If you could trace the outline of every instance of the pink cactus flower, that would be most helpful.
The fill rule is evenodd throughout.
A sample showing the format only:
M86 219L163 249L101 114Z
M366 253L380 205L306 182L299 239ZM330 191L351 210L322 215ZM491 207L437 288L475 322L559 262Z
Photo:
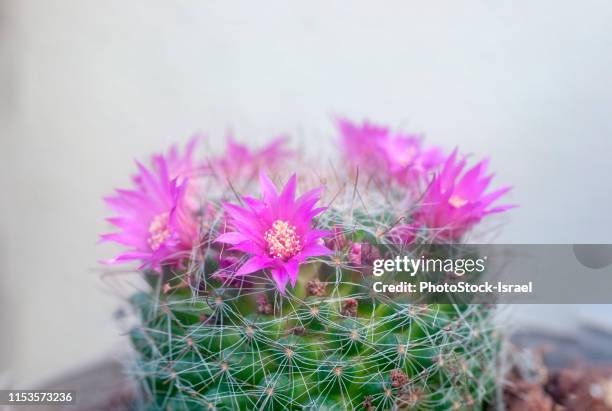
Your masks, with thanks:
M352 165L368 172L373 171L386 164L386 155L381 143L387 138L388 133L388 129L380 126L374 125L366 121L361 125L355 124L344 118L337 118L336 123L340 136L340 145L343 151L344 156Z
M177 145L172 145L168 150L166 154L154 154L151 159L153 166L153 171L158 174L160 173L159 166L161 158L167 170L168 175L170 179L177 179L177 183L180 185L183 179L190 179L193 187L195 178L201 175L205 172L206 168L204 164L197 164L193 158L196 147L202 137L199 135L195 135L186 143L183 153ZM141 184L142 180L142 174L136 174L132 180L137 184Z
M199 135L194 135L187 143L182 154L177 145L172 145L164 157L167 164L168 172L170 179L178 178L178 182L180 185L182 179L191 179L201 174L204 169L203 164L196 164L193 159L193 154L198 143L201 138Z
M439 239L448 240L455 240L459 238L475 224L488 214L502 212L514 207L513 205L499 205L494 207L491 205L512 188L510 187L503 187L487 194L485 192L491 181L493 174L486 175L487 160L482 161L461 175L466 165L466 158L459 160L456 148L445 162L439 175L434 178L425 194L421 204L414 217L416 222L435 230L435 234Z
M396 133L385 127L373 125L367 122L357 125L344 119L337 119L337 124L341 137L341 145L348 161L368 173L374 173L378 175L383 171L388 180L398 182L404 185L409 185L420 182L430 171L441 164L443 160L442 150L437 147L425 148L421 137L416 135Z
M198 239L198 225L189 207L186 195L189 181L186 177L179 183L179 177L171 178L169 172L169 165L163 156L155 156L152 171L137 163L140 174L134 179L138 182L134 190L118 189L116 195L105 198L106 204L119 215L106 219L119 229L119 232L101 235L101 241L111 241L128 247L129 249L106 263L113 264L140 260L140 268L160 269L162 265L177 265L189 255Z
M275 139L267 145L257 150L251 150L248 146L238 143L231 137L228 137L226 151L224 155L211 161L212 168L218 173L232 181L241 180L248 180L255 177L262 168L274 169L294 153L284 147L288 138L280 137Z
M233 245L232 249L241 251L251 256L237 271L235 275L240 276L268 268L280 292L284 294L288 282L295 288L298 276L299 266L309 258L331 254L333 252L322 244L323 238L329 235L328 231L313 229L311 219L325 210L325 207L313 208L319 200L322 187L308 192L296 199L296 175L292 176L279 195L272 181L264 174L260 173L260 181L263 198L260 200L249 197L243 197L245 208L225 202L224 207L230 218L229 224L235 230L220 235L216 241Z
M379 141L385 155L384 160L386 164L387 170L391 178L406 185L419 182L424 177L443 162L444 158L441 149L437 147L427 148L423 148L422 138L412 135L397 134Z

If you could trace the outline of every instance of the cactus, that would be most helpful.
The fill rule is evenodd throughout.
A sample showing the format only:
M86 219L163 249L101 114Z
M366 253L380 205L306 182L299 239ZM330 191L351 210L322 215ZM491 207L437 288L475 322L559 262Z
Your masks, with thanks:
M167 229L161 230L149 220L144 223L156 245L169 239L174 231L181 233L171 243L173 255L158 262L155 248L142 268L148 287L129 298L138 322L128 333L137 355L131 371L142 387L142 408L154 410L286 410L387 410L404 409L427 410L484 410L493 403L499 338L492 324L492 308L484 305L420 304L400 301L389 296L372 292L366 261L387 252L383 243L400 238L402 252L439 241L441 228L417 223L425 186L419 196L406 196L404 181L394 180L378 184L348 167L346 175L333 175L338 190L328 189L322 202L330 205L307 222L321 233L316 243L321 253L299 260L299 273L285 278L277 265L240 274L251 254L219 240L239 224L227 215L242 213L236 207L252 208L257 217L261 212L257 202L241 194L254 191L252 180L242 183L240 195L232 183L216 198L207 197L204 206L198 205L190 215L190 221L197 221L198 230L190 249L181 249L179 239L191 238L170 212ZM281 248L266 248L274 264L284 264L295 256L282 253L305 249L304 236L293 224L266 230L265 240ZM181 190L171 168L160 162L152 170L166 176L175 200L171 210L178 209ZM263 176L262 186L273 184ZM143 188L144 197L153 190ZM210 172L202 178L212 181ZM282 228L284 237L275 237ZM156 208L151 215L161 216Z
M239 291L210 284L211 293L194 293L180 288L164 294L138 294L131 300L141 316L142 324L131 331L131 339L139 355L137 376L141 381L152 409L361 409L480 409L491 400L496 354L496 345L487 310L474 306L461 310L451 306L395 304L377 300L351 286L342 291L342 274L338 272L338 282L331 282L325 295L308 296L308 284L300 282L294 293L280 297L264 287ZM273 307L269 312L261 307L262 300ZM355 310L346 309L349 304L354 304Z

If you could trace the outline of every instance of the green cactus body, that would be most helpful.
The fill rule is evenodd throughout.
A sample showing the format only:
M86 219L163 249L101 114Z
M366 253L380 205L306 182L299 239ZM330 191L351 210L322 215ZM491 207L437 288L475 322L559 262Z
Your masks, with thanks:
M168 275L158 277L159 284L151 292L134 295L131 303L139 314L140 324L130 334L138 356L135 372L141 382L147 407L152 410L198 410L203 409L234 410L337 410L355 409L376 410L411 409L419 410L482 409L491 403L498 344L491 323L491 309L480 305L420 305L400 303L373 295L353 278L354 274L345 269L317 263L303 266L297 286L282 296L265 282L238 289L211 280L207 273L203 273L198 291L188 285L179 285L169 291L161 291ZM315 278L324 292L317 296L308 294Z

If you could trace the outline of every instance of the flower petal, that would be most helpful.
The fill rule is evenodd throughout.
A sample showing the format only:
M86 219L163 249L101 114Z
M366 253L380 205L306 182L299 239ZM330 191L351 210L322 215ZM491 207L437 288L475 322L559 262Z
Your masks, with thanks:
M260 177L260 183L263 197L265 202L269 204L277 200L278 194L276 189L273 183L269 178L264 172L260 172L259 179Z
M244 241L232 247L231 250L241 251L248 254L256 254L263 253L262 249L255 243L251 241Z
M300 252L300 256L304 257L308 257L323 256L333 254L333 251L322 245L316 243L312 243L304 247Z
M242 265L237 271L235 275L239 276L252 273L261 270L269 265L269 259L259 256L253 256Z
M294 287L296 286L299 270L299 264L297 260L295 259L291 259L286 262L284 267L291 283L291 286Z
M285 294L285 291L288 280L288 276L286 271L282 268L273 268L272 270L271 268L271 273L272 277L275 282L280 293L283 295Z
M295 199L296 185L297 184L296 179L296 174L293 174L288 181L279 197L279 207L283 210L288 209L293 203Z
M216 238L216 242L226 243L228 244L235 245L248 240L248 238L242 234L238 232L228 232L223 234L222 234Z

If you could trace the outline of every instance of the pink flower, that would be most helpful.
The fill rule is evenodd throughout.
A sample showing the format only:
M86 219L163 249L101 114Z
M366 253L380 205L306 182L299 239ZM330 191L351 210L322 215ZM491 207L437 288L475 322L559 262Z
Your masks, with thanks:
M400 183L407 184L420 181L421 177L425 177L432 170L443 162L444 159L441 148L436 147L424 149L421 137L410 135L397 134L379 141L385 155L384 160L386 164L389 175Z
M382 127L365 122L361 125L355 124L346 119L341 118L337 118L336 122L340 135L340 144L346 158L351 164L367 171L374 171L378 167L385 164L385 159L386 155L381 142L387 138L388 132L387 128Z
M292 176L279 195L271 180L261 172L260 181L263 196L261 200L243 196L245 208L225 202L224 207L230 218L230 224L235 231L224 233L218 237L216 241L233 245L232 249L241 251L251 256L236 272L237 277L268 268L280 292L284 294L288 281L294 288L297 281L299 266L309 258L331 254L331 250L322 245L322 239L328 235L327 231L312 228L312 219L326 208L313 208L319 200L322 187L308 192L296 199L296 175Z
M137 163L140 172L134 180L138 182L135 190L117 190L115 196L105 198L106 203L119 215L106 219L119 229L119 232L101 235L101 240L116 242L129 248L107 263L112 264L137 260L141 262L140 268L159 269L162 264L176 265L191 252L198 239L197 222L189 209L186 195L189 181L186 177L179 183L179 177L171 178L167 161L161 156L155 156L152 171Z
M455 149L445 162L439 175L434 178L425 194L421 204L414 217L416 222L436 230L436 234L439 238L447 240L456 240L488 214L505 211L515 206L509 205L503 205L492 207L492 204L512 188L504 187L490 193L484 194L494 175L486 175L486 169L487 161L481 161L462 175L463 170L466 164L466 159L457 160L457 150Z
M285 137L276 138L269 144L257 150L251 150L248 146L237 143L231 136L227 142L226 151L223 157L211 160L211 164L214 170L230 180L247 180L255 177L264 166L268 169L273 169L279 165L283 160L292 155L292 152L283 147L287 140Z
M425 148L421 136L393 132L385 127L378 126L365 122L360 126L343 119L337 119L337 123L341 137L341 143L345 156L350 163L369 173L379 173L383 171L388 179L406 185L419 182L433 169L442 163L443 157L441 149L437 147Z
M166 154L154 154L151 158L151 162L153 166L152 172L159 175L161 171L159 164L164 163L168 174L169 178L177 180L177 185L181 185L185 180L189 180L186 184L186 196L189 207L195 211L201 206L201 200L198 196L199 192L199 188L197 184L197 178L201 176L207 171L204 163L196 163L193 158L194 151L201 138L201 135L194 135L187 143L182 153L177 145L172 145L168 150ZM132 177L135 184L142 188L142 174L140 173Z
M204 172L205 168L203 164L196 164L193 159L193 155L198 142L202 137L198 135L194 135L186 144L185 149L182 154L177 145L172 145L168 150L166 155L160 154L156 154L152 156L153 171L158 174L160 173L159 165L161 158L164 163L170 179L177 179L178 184L181 184L184 179L190 179L193 185L194 177L198 177ZM137 184L142 184L142 174L138 174L133 177L133 181Z

